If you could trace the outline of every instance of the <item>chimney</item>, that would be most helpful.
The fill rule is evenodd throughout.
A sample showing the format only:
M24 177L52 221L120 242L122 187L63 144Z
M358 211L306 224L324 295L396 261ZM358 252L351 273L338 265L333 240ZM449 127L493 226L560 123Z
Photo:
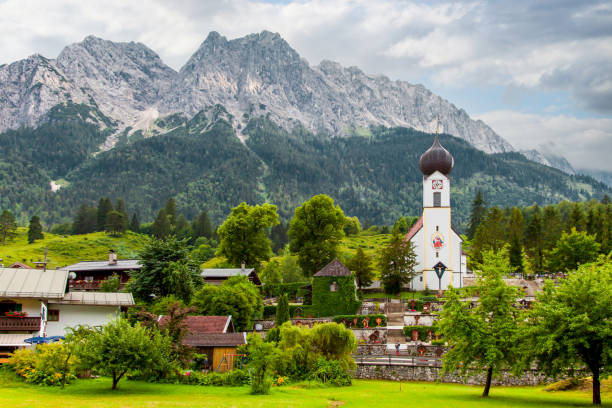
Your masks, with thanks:
M109 265L116 265L117 263L117 256L114 250L110 248L109 253Z

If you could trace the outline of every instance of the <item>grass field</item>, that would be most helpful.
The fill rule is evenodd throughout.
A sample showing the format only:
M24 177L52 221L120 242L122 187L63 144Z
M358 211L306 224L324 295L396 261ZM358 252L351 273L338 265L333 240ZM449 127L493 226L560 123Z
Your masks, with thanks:
M13 408L40 407L76 408L81 407L124 407L128 408L145 407L297 407L365 407L370 408L405 407L417 408L424 407L476 407L573 407L590 405L590 393L585 391L568 391L553 393L543 391L542 387L492 387L490 398L481 398L482 387L452 384L414 383L356 380L353 386L341 388L312 386L301 384L273 389L271 395L259 396L249 395L249 387L209 387L122 381L117 391L110 391L110 379L79 380L62 391L58 388L30 386L21 383L7 382L0 384L0 406ZM612 407L612 392L608 391L602 394L603 407Z
M108 249L114 249L117 253L119 259L126 259L135 258L147 239L145 235L128 232L120 237L113 237L103 232L80 235L61 236L45 232L45 238L31 244L27 243L27 228L18 228L17 236L7 241L5 246L0 245L0 257L3 264L7 266L15 262L20 262L34 267L34 262L43 260L45 247L49 248L47 255L49 261L48 268L52 269L69 265L77 262L91 260L103 260L108 258Z

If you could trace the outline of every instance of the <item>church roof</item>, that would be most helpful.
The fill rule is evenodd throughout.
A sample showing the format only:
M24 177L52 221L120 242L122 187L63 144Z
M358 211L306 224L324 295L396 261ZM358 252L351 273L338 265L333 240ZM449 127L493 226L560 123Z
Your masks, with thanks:
M423 217L421 216L414 224L408 232L403 240L407 241L411 240L416 234L423 226Z
M348 268L344 265L337 259L334 259L327 265L314 275L314 277L327 276L351 276L352 274Z
M426 177L437 171L439 171L447 176L452 171L454 164L453 156L441 145L438 139L438 135L436 133L432 146L422 154L419 160L419 166L422 172Z

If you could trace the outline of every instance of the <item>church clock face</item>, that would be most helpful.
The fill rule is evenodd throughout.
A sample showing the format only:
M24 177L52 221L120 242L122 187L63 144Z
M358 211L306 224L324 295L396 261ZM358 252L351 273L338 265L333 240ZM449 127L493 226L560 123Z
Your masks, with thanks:
M442 190L443 188L443 180L438 179L434 179L433 181L432 179L432 189L435 190Z

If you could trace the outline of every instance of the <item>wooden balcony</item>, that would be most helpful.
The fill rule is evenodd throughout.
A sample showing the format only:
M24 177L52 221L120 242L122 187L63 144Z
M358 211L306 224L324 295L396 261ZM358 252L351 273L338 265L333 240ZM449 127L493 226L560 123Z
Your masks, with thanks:
M102 282L101 280L95 280L91 281L70 281L69 285L70 289L79 290L99 290Z
M25 317L21 318L13 317L0 317L0 330L5 331L37 331L40 329L40 325L41 321L40 317Z

